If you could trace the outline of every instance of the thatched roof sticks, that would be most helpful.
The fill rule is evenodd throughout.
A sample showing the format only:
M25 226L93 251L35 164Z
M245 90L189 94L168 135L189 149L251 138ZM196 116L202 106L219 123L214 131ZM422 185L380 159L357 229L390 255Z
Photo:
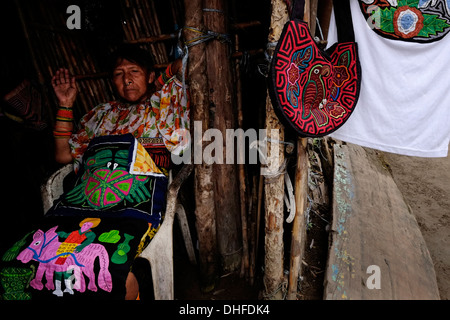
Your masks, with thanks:
M145 43L147 44L160 42L162 41L175 39L179 36L175 34L162 34L164 35L150 36L142 38L134 39L130 40L126 40L123 42L130 43L138 44L141 43Z

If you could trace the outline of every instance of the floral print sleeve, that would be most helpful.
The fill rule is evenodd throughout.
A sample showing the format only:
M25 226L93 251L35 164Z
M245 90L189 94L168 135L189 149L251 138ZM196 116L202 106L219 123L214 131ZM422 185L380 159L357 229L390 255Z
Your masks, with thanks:
M178 133L179 128L189 130L190 119L189 121L190 112L189 99L185 96L181 83L174 77L170 82L164 85L161 91L154 93L153 96L144 103L132 105L117 101L110 102L102 104L94 108L83 117L80 121L79 129L71 138L69 142L74 160L74 169L78 172L82 157L90 141L96 136L124 134L129 133L133 134L136 138L160 138L169 152L177 152L181 140Z
M109 108L110 104L101 104L90 111L80 120L79 129L76 133L71 136L69 143L71 150L72 156L74 160L74 167L77 172L81 162L82 157L91 139L95 137L97 129L101 122L101 117L108 113Z
M184 95L181 83L174 77L173 80L164 86L158 94L153 95L151 100L152 108L156 118L156 123L159 133L163 138L164 144L169 151L178 154L183 149L178 148L182 134L181 129L189 130L190 123L189 116L190 111L188 99Z

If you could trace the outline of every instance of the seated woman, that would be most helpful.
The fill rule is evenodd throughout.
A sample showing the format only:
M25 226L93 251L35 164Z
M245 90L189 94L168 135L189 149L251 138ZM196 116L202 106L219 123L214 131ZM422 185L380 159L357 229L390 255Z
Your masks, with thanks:
M74 134L73 113L72 108L77 95L76 81L65 68L58 70L52 79L52 85L59 102L54 133L55 139L55 158L61 164L73 163L76 176L75 186L66 192L49 211L46 223L37 232L29 234L16 243L15 247L4 255L3 261L18 260L26 264L32 261L39 263L34 277L30 284L34 289L43 291L42 279L45 273L47 281L46 286L55 296L62 296L66 293L97 291L96 276L99 288L106 292L114 291L114 268L125 274L122 278L125 289L116 291L127 299L137 299L139 288L136 278L130 270L134 259L156 233L164 215L164 196L167 185L167 170L170 163L170 155L179 145L177 129L189 129L189 103L181 84L174 76L181 66L181 61L176 59L157 80L153 66L151 55L138 47L129 45L119 48L113 58L112 81L119 97L117 101L100 104L87 113L81 120L78 128ZM24 247L30 237L34 240L28 247ZM83 274L90 280L87 286ZM65 283L65 291L60 290Z
M59 69L51 81L60 106L56 119L55 132L55 158L60 163L69 163L74 161L75 171L78 170L80 160L90 140L97 136L132 133L146 148L163 143L168 151L173 151L178 142L173 140L173 132L178 129L189 129L189 106L187 97L184 97L180 82L176 80L174 76L181 67L181 60L177 60L169 66L163 74L156 80L151 55L144 50L130 45L121 47L113 56L112 81L120 100L102 104L94 108L81 119L80 129L73 135L73 121L72 107L76 98L77 90L74 77L70 77L67 69ZM168 163L167 159L156 164L166 167Z

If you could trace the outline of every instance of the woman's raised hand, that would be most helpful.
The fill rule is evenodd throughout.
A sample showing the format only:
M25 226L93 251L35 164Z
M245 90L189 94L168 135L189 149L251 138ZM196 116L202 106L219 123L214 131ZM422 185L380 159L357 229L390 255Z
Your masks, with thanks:
M55 74L52 78L52 85L55 93L59 101L60 106L72 107L77 95L77 89L75 81L75 77L69 75L69 70L62 68L57 70Z

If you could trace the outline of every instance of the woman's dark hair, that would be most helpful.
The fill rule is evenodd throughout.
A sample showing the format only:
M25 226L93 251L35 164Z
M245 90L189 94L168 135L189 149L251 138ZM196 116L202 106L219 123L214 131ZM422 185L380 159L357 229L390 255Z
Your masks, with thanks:
M136 45L130 44L126 44L121 46L111 55L110 60L110 70L112 73L116 66L122 62L125 59L131 62L135 63L141 67L149 73L154 71L154 61L153 57L147 50L143 49Z

